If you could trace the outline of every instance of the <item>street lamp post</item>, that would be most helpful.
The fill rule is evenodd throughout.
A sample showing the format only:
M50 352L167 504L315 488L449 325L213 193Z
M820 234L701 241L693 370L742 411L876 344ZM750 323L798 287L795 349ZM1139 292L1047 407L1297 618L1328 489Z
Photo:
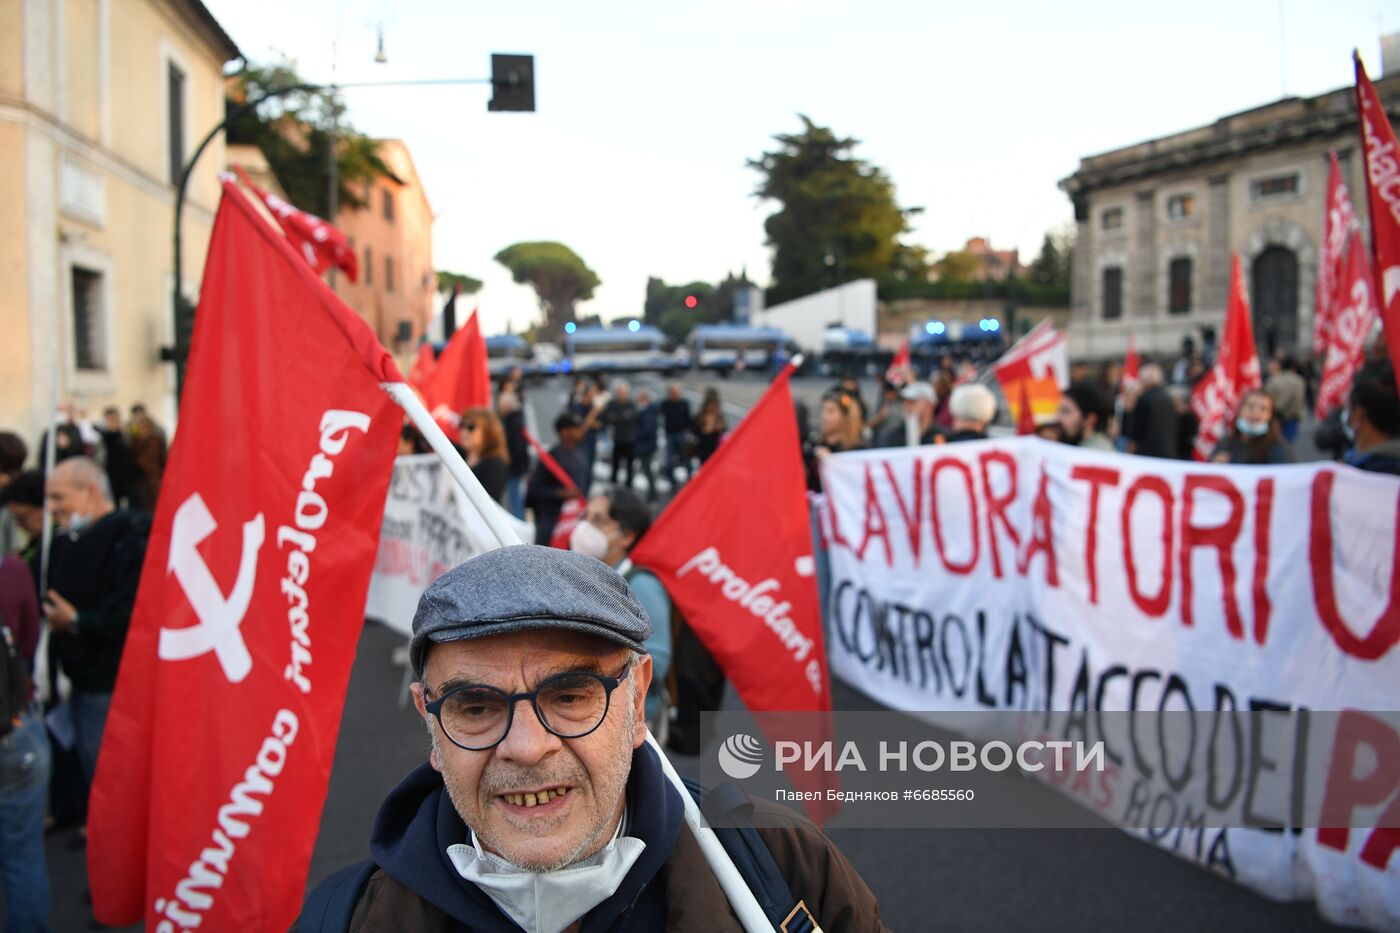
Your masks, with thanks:
M529 109L533 110L533 65L521 75L519 68L504 76L500 74L496 59L511 58L517 62L526 56L493 56L493 77L470 79L427 79L350 83L327 85L304 83L273 89L228 111L225 116L201 141L181 171L176 192L173 225L173 261L172 310L175 328L175 346L161 349L161 359L176 364L176 405L182 390L189 338L184 318L193 314L193 306L186 311L187 302L182 291L182 214L190 178L199 159L215 138L232 122L269 100L300 92L333 92L347 88L409 87L439 85L491 84L503 98L512 97L524 89L529 91ZM519 106L499 106L493 99L491 109L527 109Z

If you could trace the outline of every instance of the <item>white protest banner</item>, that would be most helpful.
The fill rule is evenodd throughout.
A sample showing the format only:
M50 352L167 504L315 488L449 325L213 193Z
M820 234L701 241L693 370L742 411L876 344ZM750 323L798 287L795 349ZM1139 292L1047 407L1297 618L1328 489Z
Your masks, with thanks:
M365 615L407 635L422 592L438 575L470 558L495 548L498 544L480 515L467 500L434 454L401 456L395 460ZM523 541L533 540L533 526L508 516Z
M1265 807L1256 790L1294 783L1248 740L1221 808L1247 812L1243 825L1184 810L1142 764L1136 738L1120 767L1093 788L1062 788L1112 821L1142 826L1142 807L1168 825L1136 834L1201 865L1278 899L1313 899L1329 919L1377 928L1400 928L1400 737L1370 711L1400 708L1400 481L1329 464L1258 468L1185 463L1102 453L1022 438L917 448L839 454L825 461L823 531L830 551L827 647L833 674L891 707L907 710L1027 710L1104 711L1243 711L1254 729L1289 721L1289 710L1348 710L1335 734L1320 739L1332 765L1324 785L1281 791L1339 806L1353 828L1302 828L1283 814L1250 814ZM1213 735L1197 770L1215 770Z

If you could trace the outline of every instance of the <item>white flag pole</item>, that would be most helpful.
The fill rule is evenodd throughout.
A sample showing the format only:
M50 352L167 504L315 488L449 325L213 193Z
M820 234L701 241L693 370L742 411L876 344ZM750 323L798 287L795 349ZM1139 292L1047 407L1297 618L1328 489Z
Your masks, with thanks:
M646 740L656 753L664 772L681 797L685 810L685 820L747 933L770 933L774 928L712 829L705 825L698 808L682 780L649 732ZM427 441L502 546L522 544L513 528L503 519L499 510L413 390L405 382L381 383L390 397L402 408Z
M502 511L488 494L410 386L402 382L380 384L390 397L402 408L420 432L491 531L501 547L523 544L516 532L505 519Z

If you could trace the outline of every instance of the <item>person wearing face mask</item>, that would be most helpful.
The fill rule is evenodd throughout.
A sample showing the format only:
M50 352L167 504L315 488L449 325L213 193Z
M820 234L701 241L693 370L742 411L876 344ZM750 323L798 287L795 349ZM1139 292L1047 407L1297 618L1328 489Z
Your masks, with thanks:
M1245 393L1241 400L1236 418L1226 436L1212 457L1212 462L1256 465L1294 463L1296 458L1283 436L1275 412L1274 402L1271 396L1262 390L1256 389Z
M647 721L656 725L665 710L664 685L670 669L672 629L672 603L661 581L649 571L633 565L628 555L650 528L651 516L649 508L639 495L629 488L615 486L609 493L592 496L583 517L570 534L570 550L596 558L611 566L626 579L651 622L652 634L644 643L653 660L653 682L646 699Z
M114 508L106 474L93 460L81 456L58 463L46 479L46 493L59 534L50 554L49 589L43 596L43 614L50 627L53 648L63 672L72 682L70 705L78 755L88 783L92 779L138 585L149 529L149 518L141 513Z
M1356 374L1342 421L1343 430L1354 446L1345 456L1345 462L1365 471L1400 475L1400 398L1392 365L1387 359L1366 363Z
M413 620L410 649L415 707L430 738L430 754L386 798L374 823L370 859L337 872L316 888L293 929L300 933L336 929L367 933L578 933L589 930L616 933L736 933L743 929L684 815L685 802L647 738L643 702L656 671L647 647L652 625L625 578L595 559L557 549L529 545L494 549L442 574L424 592ZM765 824L751 829L787 889L773 929L884 933L878 902L831 839L797 813L765 807Z

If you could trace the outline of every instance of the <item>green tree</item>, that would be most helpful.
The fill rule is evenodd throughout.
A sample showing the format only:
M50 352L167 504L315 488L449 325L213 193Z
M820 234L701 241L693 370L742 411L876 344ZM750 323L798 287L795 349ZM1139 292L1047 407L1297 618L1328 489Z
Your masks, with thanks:
M355 131L345 118L345 106L339 94L318 90L300 91L272 99L231 121L225 131L230 143L257 145L262 152L292 204L329 220L327 167L333 127L338 184L338 204L342 207L365 207L363 197L369 184L381 176L399 181L378 154L378 142ZM226 107L231 110L272 90L305 83L286 60L266 66L249 66L227 85Z
M970 253L963 251L951 251L945 255L938 265L939 280L952 283L963 283L972 281L980 265L979 259Z
M1062 230L1058 232L1047 232L1044 237L1039 255L1031 264L1029 272L1029 280L1039 285L1053 286L1065 288L1069 287L1071 271L1071 257L1073 246L1073 230Z
M558 242L522 242L510 246L497 253L494 259L510 270L515 282L533 286L543 316L542 333L547 340L559 339L565 323L574 319L576 303L591 299L600 282L599 278L572 249Z
M800 133L777 135L778 148L748 162L762 177L755 196L780 203L780 209L766 219L765 228L773 253L772 284L768 292L768 303L782 302L858 278L874 278L881 286L924 274L923 252L899 240L909 229L909 218L921 208L900 208L896 202L894 184L883 170L851 155L859 140L837 137L829 128L816 125L806 115L799 115L804 127Z
M466 275L455 273L445 270L436 270L437 290L444 295L450 295L455 286L460 294L473 294L479 291L482 285L482 281Z

